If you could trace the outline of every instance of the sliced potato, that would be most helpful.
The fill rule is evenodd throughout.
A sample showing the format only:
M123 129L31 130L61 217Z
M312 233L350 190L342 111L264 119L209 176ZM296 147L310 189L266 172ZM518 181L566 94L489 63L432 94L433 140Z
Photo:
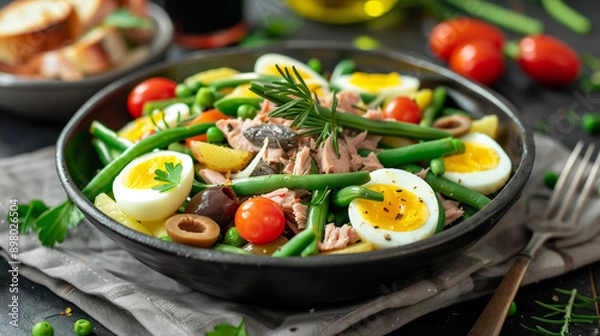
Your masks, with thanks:
M146 227L136 220L129 216L124 213L119 206L111 197L104 193L100 193L94 200L94 205L105 214L116 221L125 226L129 228L148 235L153 235Z
M228 78L234 75L239 74L239 71L226 67L222 67L220 68L212 69L200 72L189 77L184 80L185 85L190 85L196 82L200 82L207 85L215 81L223 79Z
M370 242L364 242L362 241L348 246L344 248L337 250L329 251L321 253L322 254L342 254L355 253L366 252L374 250L374 244Z
M253 158L253 154L247 151L234 149L199 141L193 141L189 144L194 158L208 168L222 173L238 171L244 168Z
M432 101L433 97L433 92L430 88L426 88L418 91L411 95L411 97L416 103L419 107L420 110L422 111L430 105Z
M497 115L487 115L478 120L474 120L471 125L470 133L482 133L487 135L496 140L498 134L499 122Z

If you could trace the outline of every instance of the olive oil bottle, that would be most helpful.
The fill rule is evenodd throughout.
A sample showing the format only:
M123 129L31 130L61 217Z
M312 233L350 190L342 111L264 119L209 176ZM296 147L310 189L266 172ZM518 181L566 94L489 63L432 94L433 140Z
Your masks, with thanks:
M381 16L391 10L398 0L287 0L288 5L295 11L301 15L313 20L333 24L347 24L361 22Z

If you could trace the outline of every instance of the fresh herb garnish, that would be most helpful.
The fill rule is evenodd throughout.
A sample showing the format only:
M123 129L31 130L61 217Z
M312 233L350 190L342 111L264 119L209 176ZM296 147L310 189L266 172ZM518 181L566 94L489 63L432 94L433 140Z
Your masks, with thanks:
M214 331L207 332L205 335L208 336L246 336L247 334L245 328L244 329L245 318L243 318L238 326L234 326L227 324L220 324L215 326Z
M316 94L312 94L308 86L295 67L292 67L293 76L290 72L288 67L284 67L283 71L279 65L276 65L277 70L284 80L280 81L274 81L269 84L264 84L265 91L256 90L253 83L251 90L264 98L274 102L281 102L281 97L295 97L295 99L285 102L269 113L269 117L282 118L293 121L290 127L297 127L298 130L302 130L302 136L306 136L315 134L319 134L316 143L319 144L323 143L327 138L331 138L331 142L336 153L339 157L338 140L338 133L342 132L342 127L338 122L336 118L337 97L334 93L332 104L328 116L321 112L323 108L320 103Z
M589 306L599 301L600 301L600 297L596 298L590 298L577 293L577 289L567 290L555 288L555 291L561 294L569 295L569 301L565 304L547 304L536 300L535 302L539 305L552 311L542 317L531 316L532 319L539 322L561 326L560 331L552 331L538 325L534 328L521 324L522 327L536 334L542 335L559 336L569 336L569 326L573 323L592 323L600 318L600 316L592 315L584 315L573 313L574 308L580 308ZM562 315L562 318L556 319L551 319L551 317L559 316Z
M18 211L19 213L19 225L18 227L19 233L27 234L31 231L36 231L37 229L36 219L49 208L40 200L33 200L27 205L19 205Z
M154 180L162 182L166 182L151 188L160 192L165 192L172 189L176 187L180 184L183 168L181 163L177 163L176 165L172 162L165 162L165 170L157 169L155 171L155 175Z
M103 25L108 26L127 29L128 28L142 28L144 29L151 28L152 24L151 21L145 18L132 14L130 10L126 8L123 8L111 14L104 20Z
M57 242L62 243L66 237L70 228L78 225L83 218L83 215L77 207L69 200L58 206L45 211L36 219L36 228L38 232L38 238L42 244L42 245L52 247Z

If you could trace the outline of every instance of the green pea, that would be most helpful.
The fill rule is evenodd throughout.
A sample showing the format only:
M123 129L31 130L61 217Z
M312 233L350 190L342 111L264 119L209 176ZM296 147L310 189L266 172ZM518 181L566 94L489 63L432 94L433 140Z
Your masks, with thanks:
M551 171L546 171L544 174L543 179L544 185L550 189L554 189L555 186L558 180L558 176L555 172Z
M79 336L84 336L88 335L92 332L93 328L92 324L87 320L83 319L78 319L74 324L74 332Z
M32 329L32 336L53 336L54 334L54 330L51 324L45 321L43 321L35 324Z
M207 107L212 106L215 101L215 95L213 91L211 89L202 87L204 88L199 89L196 95L195 103L202 107Z
M208 129L206 133L207 141L210 143L221 143L224 141L225 137L223 132L217 127L214 126L209 128Z
M517 309L516 303L513 301L510 306L508 313L508 316L512 316L516 313Z
M186 97L190 97L194 95L194 93L186 84L182 83L176 86L175 91L176 96L182 98Z
M181 153L185 153L185 149L188 147L186 147L182 144L178 142L174 142L170 144L169 145L167 148L168 150L175 151Z
M582 126L585 131L590 134L595 134L600 133L600 113L587 113L583 116L582 121Z
M256 116L257 112L257 110L254 106L245 104L238 106L237 112L237 116L240 118L245 119L252 119Z
M308 60L307 64L311 69L320 74L322 71L322 66L320 60L316 58L312 58Z
M248 242L243 238L241 237L236 227L231 227L231 228L227 230L224 241L225 241L225 244L237 247L240 247L246 244Z
M165 241L172 242L171 238L167 235L163 235L165 236L162 236L158 239Z
M204 86L203 85L200 81L196 81L189 85L188 86L188 87L192 93L193 94L197 93L200 88Z

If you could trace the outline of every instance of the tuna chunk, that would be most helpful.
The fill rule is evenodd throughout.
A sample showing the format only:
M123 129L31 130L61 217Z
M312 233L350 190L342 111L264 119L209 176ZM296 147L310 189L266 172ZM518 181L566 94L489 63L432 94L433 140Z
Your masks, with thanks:
M331 138L326 138L324 145L318 148L316 160L319 167L319 171L326 174L333 173L345 173L350 171L351 169L350 157L346 143L344 139L338 139L338 144L340 156L339 159L332 144Z
M296 175L306 175L310 174L310 170L312 161L310 154L310 148L304 147L296 154L293 171L292 173Z
M325 232L323 242L319 242L318 245L319 251L327 251L340 249L345 247L350 244L357 242L360 238L356 230L352 227L345 224L341 227L337 227L332 223L325 225Z
M300 190L290 190L287 188L280 188L261 196L272 200L281 206L288 220L295 222L297 229L303 229L306 225L307 206L298 202L300 198L308 194L308 192ZM294 226L290 225L289 226L294 230Z
M357 92L353 91L342 91L337 94L338 101L336 111L339 111L353 114L362 115L363 111L354 107L361 103L361 97ZM331 108L333 101L333 96L329 95L324 101L320 104L328 108Z
M361 159L362 166L361 170L366 170L371 171L383 168L383 166L379 161L375 153L371 152L367 157L360 157Z
M442 206L444 210L445 214L445 221L444 225L448 225L455 221L463 216L464 212L463 210L459 208L459 202L454 200L445 199L442 195L438 193L438 197L440 198Z
M364 131L354 136L346 135L345 139L349 146L353 146L354 148L359 149L376 150L378 143L381 139L381 136L373 135L369 135L367 131ZM353 154L355 153L350 153Z
M221 184L225 182L226 180L225 176L221 173L208 168L202 168L204 169L200 169L199 174L206 184Z
M217 121L216 125L224 134L229 144L232 148L254 152L257 152L261 149L248 141L243 134L243 130L255 126L261 125L263 123L259 118L242 120L240 117L236 119L225 119Z

